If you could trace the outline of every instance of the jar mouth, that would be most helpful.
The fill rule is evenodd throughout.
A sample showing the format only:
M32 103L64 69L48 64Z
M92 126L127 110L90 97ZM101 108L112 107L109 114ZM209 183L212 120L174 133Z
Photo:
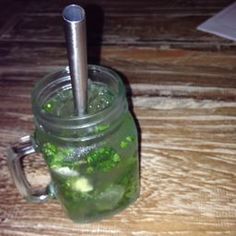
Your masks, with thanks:
M119 75L111 69L102 66L94 65L88 65L88 76L90 81L103 83L109 87L114 94L114 98L111 105L98 112L90 114L86 114L79 116L60 117L48 112L46 112L41 108L49 99L59 92L64 90L71 89L71 85L69 69L68 67L56 71L48 75L38 82L35 86L32 92L32 108L36 124L37 125L52 133L57 135L63 130L80 130L93 127L100 124L107 123L108 120L111 120L118 115L121 111L124 112L124 103L126 103L125 92L124 86L122 81ZM82 134L85 132L81 132L81 136Z

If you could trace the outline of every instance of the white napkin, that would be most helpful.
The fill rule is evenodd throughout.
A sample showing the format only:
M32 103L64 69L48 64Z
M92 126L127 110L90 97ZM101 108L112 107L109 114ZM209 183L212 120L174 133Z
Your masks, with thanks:
M202 31L211 33L228 39L236 41L236 2L235 2L218 13L197 27L197 29Z

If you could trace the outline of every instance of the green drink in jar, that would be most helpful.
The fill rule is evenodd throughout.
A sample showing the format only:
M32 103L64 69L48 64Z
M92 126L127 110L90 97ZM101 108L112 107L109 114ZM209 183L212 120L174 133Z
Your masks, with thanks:
M44 201L53 195L61 204L70 218L76 222L90 222L110 216L120 211L136 200L139 194L139 170L138 147L137 130L133 118L128 109L124 86L119 76L112 70L100 66L90 65L88 71L89 76L87 113L79 117L74 115L73 99L68 68L51 74L37 84L34 89L32 95L33 110L36 128L33 138L21 140L20 149L12 148L10 152L9 164L18 189L28 200L36 202ZM42 152L49 169L52 181L49 187L41 194L33 194L26 182L17 160L28 154L35 152ZM25 154L23 150L28 150Z

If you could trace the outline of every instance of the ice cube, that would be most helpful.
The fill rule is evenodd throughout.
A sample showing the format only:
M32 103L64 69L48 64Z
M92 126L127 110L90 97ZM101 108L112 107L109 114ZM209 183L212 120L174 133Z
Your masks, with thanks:
M93 190L93 186L92 185L88 179L84 177L80 177L76 179L72 184L72 188L77 191L84 192L89 192Z
M79 176L79 173L77 171L73 170L68 167L62 167L58 168L54 168L53 171L58 174L68 177Z
M122 198L124 194L125 190L123 186L119 185L113 185L111 186L110 186L103 192L98 195L95 202L96 206L99 210L106 210L113 209L119 202Z

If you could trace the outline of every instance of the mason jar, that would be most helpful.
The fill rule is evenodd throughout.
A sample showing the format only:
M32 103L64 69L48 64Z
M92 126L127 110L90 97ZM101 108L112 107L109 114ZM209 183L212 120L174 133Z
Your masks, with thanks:
M60 203L69 217L76 222L90 222L110 216L124 209L137 199L139 192L139 165L138 138L136 126L133 118L129 110L124 86L118 74L112 70L101 66L93 65L89 65L88 73L89 77L89 84L97 83L106 86L113 95L113 99L110 105L94 113L88 113L80 117L74 116L60 116L50 112L54 105L59 106L60 102L53 104L50 101L55 97L63 100L71 91L71 84L68 68L52 73L37 83L32 93L32 107L35 124L35 131L33 135L21 138L17 143L10 148L8 162L11 172L19 191L28 201L35 202L41 202L46 200L50 197L56 198ZM22 158L36 152L42 153L49 170L51 178L51 184L46 187L44 191L35 193L26 179L20 164Z

